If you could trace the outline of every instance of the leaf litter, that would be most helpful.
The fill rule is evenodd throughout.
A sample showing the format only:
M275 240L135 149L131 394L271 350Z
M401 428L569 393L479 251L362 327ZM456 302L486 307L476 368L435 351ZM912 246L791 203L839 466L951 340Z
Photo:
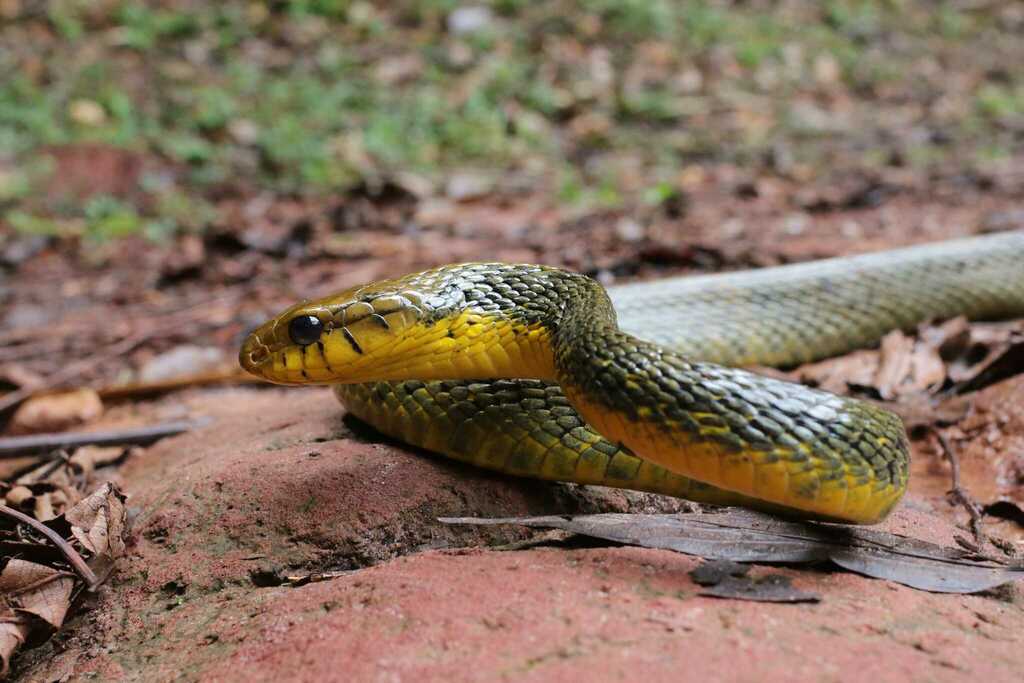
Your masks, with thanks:
M93 590L109 576L116 560L124 555L127 534L124 495L109 481L96 486L94 474L97 467L117 462L125 452L123 448L82 448L70 457L65 456L46 461L9 483L0 483L4 503L0 508L0 676L7 676L14 653L26 642L44 640L61 627L78 594L85 590Z
M1013 500L1021 495L1014 476L991 476L995 490L984 502L976 502L959 480L959 456L952 437L962 435L976 412L977 392L1024 373L1024 325L1019 321L992 323L969 323L963 316L940 322L920 325L915 336L896 330L885 336L877 349L857 351L848 355L803 366L783 376L835 393L852 395L875 402L900 415L913 439L935 435L933 451L949 463L952 484L949 490L950 499L967 509L977 542L983 542L979 519L987 510L1003 511L1005 507L992 507L1000 501L1018 507L1024 500ZM981 421L989 432L984 436L989 443L1000 443L1000 421L987 418ZM1011 448L1002 461L1018 460L1024 468L1024 454L1014 455Z

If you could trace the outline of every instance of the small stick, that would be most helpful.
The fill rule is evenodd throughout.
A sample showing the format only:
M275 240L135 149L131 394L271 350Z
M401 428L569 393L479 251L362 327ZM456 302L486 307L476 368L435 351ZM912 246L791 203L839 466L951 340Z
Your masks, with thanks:
M98 389L97 392L102 400L120 400L169 392L184 388L214 385L230 384L266 384L266 381L244 372L241 368L234 368L230 370L223 370L187 375L159 381L144 383L114 385Z
M964 507L970 517L970 527L980 551L987 539L981 527L983 514L981 508L973 498L961 485L959 460L954 449L944 434L932 425L931 431L936 437L947 460L951 466L952 487L948 493L952 501Z
M32 528L50 540L61 552L67 561L75 570L85 583L88 590L92 591L99 585L99 581L80 554L75 551L60 535L34 518L5 505L0 505L0 513Z
M98 354L67 365L45 379L45 388L33 387L24 387L8 393L0 397L0 413L19 404L26 399L35 394L42 393L43 389L51 389L86 372L96 365L108 359L124 355L156 334L155 330L142 334L136 334L125 338L118 342L106 347Z
M41 452L75 448L87 445L146 445L161 439L205 426L212 421L208 416L189 421L174 421L146 427L89 432L75 432L42 434L18 437L0 437L0 459L10 459Z
M178 328L185 322L196 319L195 313L206 308L212 303L224 300L235 300L239 295L233 293L219 295L203 302L187 306L179 310L160 314L141 320L142 323L157 321L158 323L147 329L129 334L118 341L110 344L93 355L67 365L46 378L43 387L33 388L23 387L0 396L0 413L12 408L31 396L57 387L87 372L97 365L110 359L125 355L155 336ZM12 336L0 332L0 339ZM48 329L47 334L53 335L53 331ZM20 332L15 330L15 335Z

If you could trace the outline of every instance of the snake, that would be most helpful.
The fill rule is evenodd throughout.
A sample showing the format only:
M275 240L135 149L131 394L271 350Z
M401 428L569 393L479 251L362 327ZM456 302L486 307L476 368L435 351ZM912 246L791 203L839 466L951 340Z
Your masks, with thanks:
M474 262L448 265L351 288L333 295L295 304L252 331L242 344L238 360L247 371L273 383L292 385L331 385L347 411L389 437L466 463L510 475L653 492L714 505L737 505L791 517L869 525L883 520L906 492L909 476L909 441L901 418L875 402L834 394L757 371L757 366L791 367L876 344L889 331L962 315L976 320L1024 317L1024 230L850 256L728 273L678 277L608 287L581 273L543 265Z

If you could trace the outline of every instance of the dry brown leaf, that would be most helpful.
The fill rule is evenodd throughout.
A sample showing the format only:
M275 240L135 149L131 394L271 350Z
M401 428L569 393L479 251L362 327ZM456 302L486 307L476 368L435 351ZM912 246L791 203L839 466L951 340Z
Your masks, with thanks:
M34 495L28 487L22 485L18 485L11 488L6 494L5 499L8 506L18 509L23 509L27 501L31 501Z
M126 448L117 446L108 447L92 446L83 446L76 450L69 460L71 467L76 471L88 476L97 468L114 462L124 455Z
M72 533L79 542L95 556L104 556L110 559L116 559L124 554L125 513L124 502L125 498L114 484L107 482L94 492L66 512L65 517L72 526Z
M953 393L964 394L980 390L991 385L1021 374L1024 370L1024 338L1001 349L997 355L992 356L983 363L976 366L976 372L953 386Z
M39 521L47 521L60 516L71 505L79 501L82 496L78 484L72 478L66 463L49 461L42 463L35 469L18 478L6 496L7 503L17 509L29 512Z
M20 365L13 363L0 364L0 381L8 383L17 388L32 390L40 388L45 382L42 376L35 373Z
M8 429L9 434L24 434L62 431L74 426L86 423L99 417L103 411L103 404L97 393L93 389L83 388L54 394L47 394L30 398L22 404L11 419Z
M61 515L69 505L79 500L81 496L74 488L67 486L57 486L47 483L30 486L20 485L12 487L5 496L6 503L13 508L31 513L39 521L48 521Z
M46 493L35 497L33 513L36 519L40 521L48 521L54 519L58 514L55 512L56 506L51 493Z
M946 379L946 366L936 348L930 345L919 342L915 345L911 359L911 373L912 381L904 388L911 392L931 392L941 388Z
M8 481L38 462L38 458L33 456L26 456L0 460L0 481Z
M0 575L0 593L8 604L21 611L32 614L47 622L50 626L57 628L62 624L69 604L68 600L74 583L73 575L39 564L19 559L11 559Z
M899 388L911 370L911 359L915 341L898 330L889 333L883 337L880 348L881 354L880 363L872 385L876 387L880 396L885 399L892 400L899 392Z
M799 369L799 376L802 382L809 382L826 391L839 394L848 393L849 385L868 386L872 385L879 369L879 355L877 351L861 350L839 357L803 366Z
M950 360L962 356L970 344L972 331L970 322L963 315L936 325L923 325L919 330L919 337L926 343L938 350L943 360Z
M37 627L40 619L54 629L60 628L67 613L75 580L73 576L46 566L19 559L11 559L0 574L0 599L4 607L0 610L0 658L2 662L2 675L7 673L11 657L16 649L27 639L33 628Z
M42 462L35 468L17 478L14 483L17 485L27 486L31 486L45 482L55 485L68 486L72 483L65 467L50 460Z
M952 397L939 400L932 396L918 393L907 396L896 402L887 401L879 403L885 408L899 415L904 422L907 429L912 431L935 425L953 425L968 416L971 406L970 402L962 397Z
M948 364L948 374L955 385L969 380L980 373L1019 340L1024 329L1019 322L1002 323L973 323L968 326L966 336L959 334L955 340L947 339L940 348L940 352Z
M5 614L0 614L0 676L6 676L9 671L10 662L15 652L24 642L28 637L30 630L29 619L10 613L10 617Z

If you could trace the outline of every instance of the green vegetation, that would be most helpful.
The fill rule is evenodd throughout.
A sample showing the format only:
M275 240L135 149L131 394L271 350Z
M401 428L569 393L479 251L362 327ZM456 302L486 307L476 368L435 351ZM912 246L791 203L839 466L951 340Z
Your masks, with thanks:
M8 225L20 231L83 235L96 241L139 231L156 238L203 228L213 214L211 207L227 191L330 197L362 183L413 173L438 186L455 169L482 167L525 175L560 201L614 205L673 193L679 171L692 163L717 161L759 166L778 145L790 146L796 164L836 164L837 153L853 165L877 163L879 146L895 146L899 157L928 166L962 158L991 158L995 149L1011 154L1021 146L1024 108L1024 49L1019 38L1024 19L1011 3L971 11L954 2L866 0L774 3L678 0L492 0L477 25L455 27L468 4L449 0L406 0L389 4L351 0L104 2L53 0L45 3L8 3L0 25L0 208ZM52 198L53 166L45 151L72 144L96 144L131 151L167 173L142 172L140 193L105 192L76 198Z

